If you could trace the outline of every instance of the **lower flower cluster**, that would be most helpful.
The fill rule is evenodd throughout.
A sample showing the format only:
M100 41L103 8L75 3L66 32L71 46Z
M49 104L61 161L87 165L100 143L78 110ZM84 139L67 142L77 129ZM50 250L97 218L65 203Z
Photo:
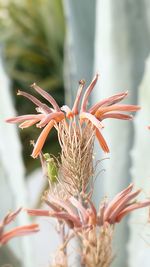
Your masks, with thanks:
M57 218L59 222L66 223L71 231L70 236L64 239L65 240L61 247L65 248L72 237L77 236L80 238L82 247L81 258L85 266L92 267L100 267L109 266L113 258L111 244L112 246L111 240L112 242L113 231L115 224L120 222L126 215L136 209L142 208L150 205L150 200L145 200L142 202L137 202L136 197L140 194L141 190L137 190L133 191L133 184L130 184L128 187L119 193L110 201L101 201L98 211L96 209L93 203L89 197L80 198L78 199L75 197L71 196L64 200L59 198L59 196L53 195L50 191L45 195L43 199L50 209L46 210L36 209L27 209L27 213L32 216L44 216Z

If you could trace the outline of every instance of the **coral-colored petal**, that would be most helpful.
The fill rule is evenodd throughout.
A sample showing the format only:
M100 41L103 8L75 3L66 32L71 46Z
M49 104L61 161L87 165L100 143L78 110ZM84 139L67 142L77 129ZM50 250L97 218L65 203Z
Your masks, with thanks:
M134 210L145 207L150 206L150 201L142 201L144 202L136 203L130 205L126 208L121 211L118 215L115 220L116 222L120 222L123 217L126 216L126 215Z
M129 186L116 195L110 202L105 209L104 215L105 214L104 218L107 220L107 217L108 219L110 215L113 210L117 207L118 203L119 202L128 194L132 191L133 187L133 183L132 182Z
M34 125L35 124L40 120L38 119L36 120L27 120L20 124L19 127L20 128L22 129L27 128Z
M134 112L140 109L140 107L139 106L131 105L112 105L114 106L102 107L100 108L96 111L95 116L100 119L102 115L108 112L117 111L121 111Z
M90 121L95 127L99 129L99 130L103 128L103 126L101 122L93 115L89 113L85 112L82 112L80 115L80 119L83 120L81 119L86 119Z
M34 209L25 209L27 213L31 216L49 216L50 212L49 210Z
M58 119L58 121L60 121L65 117L63 112L59 111L61 112L54 112L49 114L44 117L46 118L44 118L40 121L41 122L37 124L37 127L41 128L45 126L50 120L54 119Z
M87 107L88 98L91 92L96 84L97 80L98 80L98 76L100 75L96 74L94 78L87 89L86 90L84 95L83 98L81 105L81 112L85 112Z
M68 218L69 219L69 217L68 216L73 219L70 219L71 220L76 224L77 227L77 223L79 228L80 221L72 205L71 206L71 202L66 201L62 200L59 199L54 197L51 194L49 197L49 202L50 202L55 205L56 205L60 208L66 211L67 212L62 213L67 215L62 215ZM61 212L57 211L59 212L50 212L50 216L56 217L62 219L63 219Z
M83 80L82 79L79 83L79 88L78 89L76 98L72 109L72 113L75 115L77 115L79 113L78 110L81 97L82 91L85 85L85 81Z
M101 101L97 103L88 110L88 113L89 111L92 115L93 114L99 109L97 108L108 106L113 105L121 101L128 95L128 91L125 92L116 94L112 96L102 100Z
M45 104L40 101L35 97L32 95L22 91L18 90L17 95L19 95L23 96L27 98L32 102L38 107L44 111L44 112L48 113L52 112L51 109L52 108L50 108Z
M86 112L82 112L80 115L80 119L82 120L83 119L87 119L95 126L96 130L96 136L104 152L109 153L109 149L105 140L100 131L102 130L100 129L104 127L103 126L98 119L96 119L94 115L91 114Z
M38 115L32 114L27 114L29 115L24 115L11 118L7 119L6 122L11 123L18 123L28 120L34 120L38 119L39 120L43 119L45 115L43 114L36 114Z
M61 211L61 209L62 208L58 207L58 205L51 202L45 197L43 197L42 200L44 200L45 203L53 210L57 212Z
M26 235L34 233L39 231L39 227L38 224L32 224L30 225L17 227L3 234L0 238L0 244L3 245L7 243L10 239L17 237Z
M102 120L110 118L116 119L127 120L132 120L133 118L133 116L132 115L128 115L120 113L107 113L103 115L100 120L102 121Z
M41 95L52 105L55 110L60 111L60 107L59 106L53 97L41 88L40 87L35 84L37 83L34 83L30 86L33 88Z
M49 201L57 205L59 206L57 207L60 207L67 211L67 213L72 214L70 215L75 216L74 210L70 202L69 204L67 201L61 200L52 196L49 196Z
M109 151L110 153L109 148L103 136L100 131L101 130L96 129L96 136L99 142L101 147L105 153L109 153Z
M38 138L33 151L31 156L34 158L38 157L39 154L42 149L48 135L51 129L52 129L56 122L54 121L56 120L51 120L43 130Z
M2 222L2 223L4 226L8 224L13 221L20 212L21 212L22 208L21 207L14 212L9 212L4 218Z
M127 204L137 196L141 191L140 189L136 191L132 193L132 192L126 195L121 199L117 202L115 203L117 204L114 210L113 208L109 216L108 221L112 223L114 223L116 218L121 211L125 208ZM106 218L105 216L104 220Z
M74 215L73 217L72 215L65 212L50 212L50 217L52 217L57 218L57 219L66 221L66 222L72 229L73 225L75 227L81 227L82 225L80 221L80 218L79 217Z

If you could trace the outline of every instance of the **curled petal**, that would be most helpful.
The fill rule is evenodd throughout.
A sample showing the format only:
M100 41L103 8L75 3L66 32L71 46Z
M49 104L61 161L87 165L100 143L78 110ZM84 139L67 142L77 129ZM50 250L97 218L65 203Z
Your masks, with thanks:
M87 111L90 112L92 114L94 114L98 109L98 108L102 107L109 106L113 105L119 102L125 98L128 94L128 91L125 92L116 94L112 96L105 99L104 99L93 106Z
M41 88L40 87L35 84L37 83L34 83L30 86L33 88L41 95L51 104L56 111L60 111L60 108L54 98L49 94Z
M88 99L89 96L94 87L95 86L98 79L98 75L99 76L97 73L89 86L86 90L84 95L83 98L81 105L81 112L85 112L86 110Z

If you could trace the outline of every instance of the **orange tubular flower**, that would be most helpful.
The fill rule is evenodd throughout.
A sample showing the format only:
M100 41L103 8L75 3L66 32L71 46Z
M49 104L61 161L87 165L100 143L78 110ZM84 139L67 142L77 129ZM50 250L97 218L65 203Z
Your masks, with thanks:
M131 120L133 115L127 115L122 112L134 112L140 109L140 106L130 105L118 105L117 103L124 99L128 94L128 92L119 93L103 100L99 102L94 105L89 109L87 109L88 99L98 79L98 75L97 73L89 86L86 90L82 97L82 93L85 83L84 79L79 82L79 86L74 104L71 110L66 104L60 108L52 96L45 91L39 87L34 83L31 87L38 93L44 97L51 105L53 107L49 107L30 94L18 90L18 95L22 95L30 100L37 106L36 111L37 109L38 114L33 114L20 116L13 118L5 120L10 123L21 123L18 127L23 128L29 127L35 124L40 128L44 128L39 137L35 145L32 155L33 159L37 157L42 149L46 139L51 129L56 126L56 124L62 121L66 118L71 120L77 116L80 125L82 126L82 123L85 122L85 124L91 124L95 130L96 136L104 152L108 153L109 149L107 144L104 138L101 133L102 128L104 127L102 123L103 119L112 118L126 120ZM81 101L81 107L79 111L79 108L80 101Z
M35 97L30 94L26 93L27 92L18 91L17 95L21 95L27 98L31 101L37 106L36 111L40 113L38 114L33 114L20 116L8 119L6 121L10 123L22 123L18 126L23 129L31 126L35 124L39 128L44 128L39 137L35 145L32 155L33 158L36 158L39 154L51 129L55 126L55 124L63 120L65 116L52 96L49 95L49 94L39 87L34 83L34 84L30 86L33 88L49 102L52 106L52 108L49 107L45 104L40 101Z
M22 236L38 232L39 231L39 227L38 224L33 224L24 226L16 227L9 231L5 232L4 231L4 227L15 219L18 214L20 213L21 209L20 207L18 210L12 213L13 212L8 213L0 223L0 246L3 245L4 245L11 239L15 237Z

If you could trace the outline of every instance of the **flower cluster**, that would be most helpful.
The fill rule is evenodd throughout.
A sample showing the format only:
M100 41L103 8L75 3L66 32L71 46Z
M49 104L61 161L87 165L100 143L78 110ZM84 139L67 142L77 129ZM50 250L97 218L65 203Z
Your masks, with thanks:
M68 243L73 236L78 236L82 245L81 261L85 266L90 267L109 267L113 259L112 246L112 242L113 232L115 224L120 222L126 215L136 209L142 208L150 205L150 200L147 200L139 202L135 199L139 194L142 190L137 190L133 191L133 184L130 184L128 187L119 193L110 201L105 201L100 203L98 212L91 200L92 199L87 198L81 201L76 198L72 196L68 200L63 200L49 194L43 198L48 206L49 206L50 210L32 209L27 209L28 214L32 216L41 216L52 217L57 218L59 222L65 222L68 226L71 231L70 235L65 238L61 248L59 252L63 253L63 249L65 250ZM66 259L66 255L64 255L64 259ZM66 264L61 266L67 266Z
M36 110L39 114L33 114L25 115L7 119L7 122L12 123L22 123L18 126L23 129L31 126L35 124L39 128L44 128L40 135L35 145L32 155L33 159L37 157L42 149L46 139L51 129L64 120L68 124L65 119L70 120L75 119L78 115L78 122L81 127L83 123L92 125L93 129L95 130L95 134L103 150L108 153L109 149L107 144L101 132L104 126L102 123L103 119L112 118L126 120L132 119L132 115L127 115L122 112L134 112L138 110L140 106L130 105L124 105L126 104L118 105L117 103L124 99L128 94L127 92L117 94L103 100L97 103L88 109L87 107L88 103L88 99L98 79L98 73L94 78L91 83L86 90L82 98L82 94L85 84L84 80L79 81L79 86L74 104L72 110L66 105L59 107L53 97L34 83L31 87L39 94L48 101L51 106L50 108L47 104L41 102L37 98L32 95L22 91L18 91L18 95L21 95L27 98L31 101L36 105ZM81 108L79 109L80 101L81 103Z
M91 200L92 199L87 198L81 201L76 198L72 196L67 199L66 201L58 198L49 194L42 198L51 209L49 210L27 209L28 214L36 216L43 216L54 217L60 220L64 220L70 228L79 229L85 229L90 228L94 226L101 226L107 223L114 225L115 223L119 223L126 215L134 210L148 206L150 206L150 200L146 200L142 202L138 202L135 198L138 196L141 191L140 189L133 191L133 184L130 184L129 186L119 193L110 201L105 201L101 203L98 212L97 212L95 207Z

